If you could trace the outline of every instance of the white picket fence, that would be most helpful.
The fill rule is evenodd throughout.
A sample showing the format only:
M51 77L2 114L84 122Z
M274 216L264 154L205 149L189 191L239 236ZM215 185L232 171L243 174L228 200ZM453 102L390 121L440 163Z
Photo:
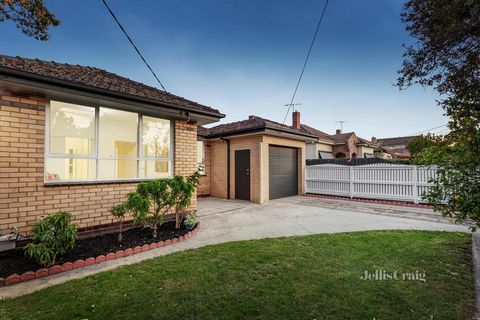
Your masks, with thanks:
M324 165L314 165L312 166L306 166L305 179L305 188L307 193L344 196L362 198L407 201L417 203L422 202L422 193L428 190L431 185L427 182L436 175L438 169L434 166L427 167L408 165L370 165L360 166Z

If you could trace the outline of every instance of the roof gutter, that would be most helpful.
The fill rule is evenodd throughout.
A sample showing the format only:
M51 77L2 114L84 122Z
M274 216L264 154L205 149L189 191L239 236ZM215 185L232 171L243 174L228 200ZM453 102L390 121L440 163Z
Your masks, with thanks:
M48 77L34 74L9 68L0 67L0 76L3 75L7 77L12 77L44 84L63 87L69 89L84 91L99 94L106 96L121 98L126 100L135 101L156 105L169 107L184 111L188 111L217 118L220 119L225 117L225 114L218 112L198 109L185 106L180 106L166 102L162 102L152 99L127 94L94 87L63 80Z
M204 137L209 138L219 138L223 140L222 137L229 137L241 134L262 133L268 133L267 130L275 131L276 132L280 133L284 133L298 136L306 138L310 138L312 140L317 141L318 139L317 137L312 135L295 132L268 127L259 127L261 128L242 129L236 130L221 134L209 134Z

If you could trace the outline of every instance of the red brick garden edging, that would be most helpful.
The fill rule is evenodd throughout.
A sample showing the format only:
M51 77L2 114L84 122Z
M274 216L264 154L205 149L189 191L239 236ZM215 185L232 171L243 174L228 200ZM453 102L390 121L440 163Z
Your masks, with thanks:
M21 275L13 274L5 278L0 278L0 287L13 285L19 283L41 278L51 275L79 268L101 263L144 252L153 249L162 247L184 241L197 234L200 227L200 223L197 223L196 227L182 236L162 241L117 251L116 253L109 253L105 255L101 255L96 257L90 257L84 260L80 259L73 262L66 262L61 265L55 265L48 268L42 268L35 271L31 271L25 272Z
M429 204L419 204L390 200L367 199L365 198L353 198L340 196L315 194L307 193L308 194L304 194L304 196L311 197L324 198L328 198L332 199L352 201L359 202L373 203L389 205L402 206L408 207L425 208L431 209L433 206Z

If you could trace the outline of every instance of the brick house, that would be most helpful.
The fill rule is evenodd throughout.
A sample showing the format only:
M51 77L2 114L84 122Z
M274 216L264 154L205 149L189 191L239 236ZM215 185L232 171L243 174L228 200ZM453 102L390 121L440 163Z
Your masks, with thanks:
M138 182L177 175L189 175L197 170L197 126L215 122L225 116L217 110L97 68L88 67L14 57L0 56L0 233L5 233L14 228L28 233L33 223L45 214L62 210L71 212L83 235L105 232L115 227L113 218L108 211L112 205L124 200L127 194L133 190ZM196 195L191 208L196 209Z
M218 198L247 200L261 204L275 198L304 194L305 146L307 142L314 142L318 139L312 135L285 125L256 116L251 116L246 120L224 124L207 129L202 127L198 128L198 159L200 166L204 168L204 175L202 176L198 194L205 196L210 195Z
M301 130L318 138L316 142L306 144L306 155L307 159L323 159L346 158L369 158L374 156L374 152L379 149L376 139L373 136L371 142L365 139L357 136L354 132L343 133L340 129L336 130L336 133L331 135L300 122L300 112L296 111L292 113L292 127Z
M415 136L394 137L390 138L379 138L378 143L381 148L383 152L392 156L393 159L400 160L405 160L410 158L410 153L407 148L408 144L412 141L421 136Z

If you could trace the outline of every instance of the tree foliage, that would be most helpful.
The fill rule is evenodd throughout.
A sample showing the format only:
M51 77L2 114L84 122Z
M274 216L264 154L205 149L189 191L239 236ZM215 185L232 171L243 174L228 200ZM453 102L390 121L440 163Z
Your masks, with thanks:
M405 46L404 61L396 83L402 90L413 84L434 87L440 94L439 104L450 118L449 124L450 132L447 137L449 141L448 146L432 146L419 153L425 159L435 159L441 166L438 177L434 180L434 188L427 196L430 201L435 204L435 209L460 221L471 223L473 228L480 225L480 0L407 0L404 5L402 20L406 25L406 29L415 40L413 44Z
M71 223L72 215L67 212L60 212L49 215L43 219L35 223L32 229L32 242L25 247L25 254L33 259L38 263L42 265L55 265L57 254L63 254L74 248L76 240L78 236L77 229L75 225Z
M45 41L49 39L48 29L52 26L58 26L60 22L53 13L50 12L42 0L0 0L0 22L4 22L6 20L10 20L15 23L16 27L20 29L25 34L38 40Z
M200 174L197 172L186 178L182 176L176 176L172 179L164 179L141 183L137 187L136 191L129 194L124 208L131 213L135 224L140 224L146 228L151 228L153 238L157 238L157 229L164 221L166 214L170 213L172 207L175 211L176 221L176 229L180 228L182 216L190 205L196 188L198 186Z
M425 135L421 135L416 137L408 143L407 147L406 147L410 154L412 158L416 158L424 149L435 146L443 144L445 144L446 139L445 139L441 136L436 136L432 134L429 133Z

